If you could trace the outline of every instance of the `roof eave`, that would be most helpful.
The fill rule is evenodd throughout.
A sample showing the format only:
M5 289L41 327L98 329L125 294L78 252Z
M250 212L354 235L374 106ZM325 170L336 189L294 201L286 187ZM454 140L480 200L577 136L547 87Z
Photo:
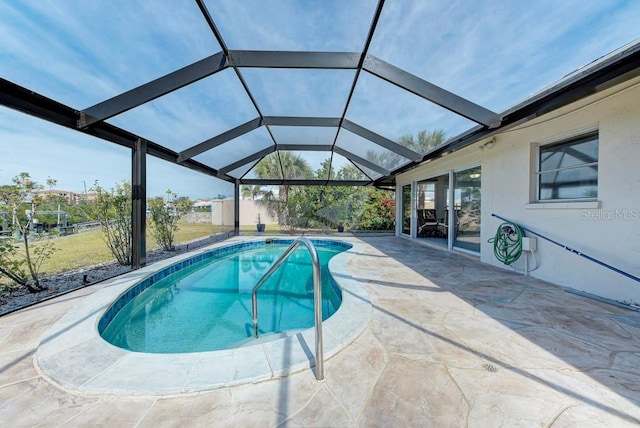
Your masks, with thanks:
M492 136L584 98L597 93L640 75L640 39L596 61L590 65L577 70L554 84L501 113L502 121L500 126L490 129L485 126L476 126L451 139L447 143L424 155L421 161L409 163L392 171L389 175L377 179L373 184L377 187L387 187L395 184L395 177L402 173L428 161L438 158Z

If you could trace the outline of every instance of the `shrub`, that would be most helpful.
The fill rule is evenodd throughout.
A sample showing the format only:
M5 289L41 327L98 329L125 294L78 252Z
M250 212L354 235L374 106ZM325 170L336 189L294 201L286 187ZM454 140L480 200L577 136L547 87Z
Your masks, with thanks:
M159 246L166 251L172 251L175 249L174 244L174 239L175 233L178 229L177 224L180 218L186 214L190 209L192 203L186 198L180 198L170 190L166 190L166 198L158 197L151 198L148 202L148 206L150 213L150 230L153 237Z
M49 258L56 251L47 234L37 234L30 231L33 221L32 213L38 206L41 200L32 193L42 187L35 182L31 181L29 173L22 173L13 178L13 184L0 186L0 209L4 209L6 214L11 213L11 225L7 227L10 235L0 238L0 273L18 284L25 286L30 292L34 293L46 289L40 284L39 271L42 263ZM31 210L26 210L26 220L19 215L20 207L29 202ZM31 242L38 240L42 241L38 246L31 246Z
M116 187L109 192L100 186L96 180L92 190L97 193L94 206L95 213L95 217L100 223L104 239L113 255L119 263L124 266L131 265L132 243L132 221L131 217L132 209L132 191L130 182L125 180L121 184L116 182Z
M367 230L392 230L393 228L395 217L395 200L386 192L375 189L369 189L369 197L365 206L363 214L360 221L361 228Z

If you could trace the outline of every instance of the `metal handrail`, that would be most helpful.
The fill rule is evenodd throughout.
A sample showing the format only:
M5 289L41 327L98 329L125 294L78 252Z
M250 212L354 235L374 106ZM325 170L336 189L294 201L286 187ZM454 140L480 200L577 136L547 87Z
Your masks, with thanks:
M307 248L310 254L313 268L314 314L315 348L316 372L316 379L321 382L324 378L323 359L322 317L322 297L321 272L318 253L310 239L302 237L296 239L284 252L254 287L252 291L252 317L254 333L254 337L258 339L258 314L257 291L266 281L297 248L300 244L304 244Z
M640 283L640 278L604 262L561 243L547 237L528 228L521 225L518 225L521 229L526 231L543 239L568 251L604 267L615 272L633 280ZM515 222L506 219L492 212L491 216L495 217L501 220L515 224Z

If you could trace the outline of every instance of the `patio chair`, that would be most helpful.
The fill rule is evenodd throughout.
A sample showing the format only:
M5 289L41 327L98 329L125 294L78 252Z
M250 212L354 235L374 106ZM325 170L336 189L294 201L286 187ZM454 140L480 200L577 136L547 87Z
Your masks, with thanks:
M445 238L448 237L449 221L449 213L448 208L445 212L445 216L443 220L438 222L437 231L438 235ZM458 228L458 220L459 210L455 210L455 215L454 228Z
M435 236L438 231L438 223L436 217L436 209L417 209L418 221L418 230L417 237Z

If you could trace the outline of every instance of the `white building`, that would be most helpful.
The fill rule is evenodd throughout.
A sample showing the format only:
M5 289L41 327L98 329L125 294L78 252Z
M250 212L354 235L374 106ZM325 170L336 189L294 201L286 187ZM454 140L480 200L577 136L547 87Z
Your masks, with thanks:
M427 162L397 174L397 234L455 251L462 251L478 256L484 262L509 269L524 271L524 255L510 267L496 260L493 244L489 242L503 221L491 215L496 214L630 275L626 276L537 236L535 256L525 253L533 276L573 289L626 303L640 304L640 282L630 277L640 277L640 97L640 70L636 61L627 67L627 72L615 78L606 75L606 62L639 49L637 45L617 52L568 77L552 87L504 113L503 117L519 113L523 117L511 125L469 141L464 147L454 151L449 149ZM589 89L572 97L565 92L576 80L592 77ZM535 102L544 97L547 103L538 109Z
M210 223L215 225L228 226L234 227L234 199L216 199L211 201L201 200L196 201L193 205L194 208L206 208L206 211L192 212L188 214L187 221L194 223ZM273 225L278 224L277 218L271 215L266 207L257 200L240 200L239 205L240 209L239 222L240 226L253 226L257 224L259 218L261 223L268 225Z

